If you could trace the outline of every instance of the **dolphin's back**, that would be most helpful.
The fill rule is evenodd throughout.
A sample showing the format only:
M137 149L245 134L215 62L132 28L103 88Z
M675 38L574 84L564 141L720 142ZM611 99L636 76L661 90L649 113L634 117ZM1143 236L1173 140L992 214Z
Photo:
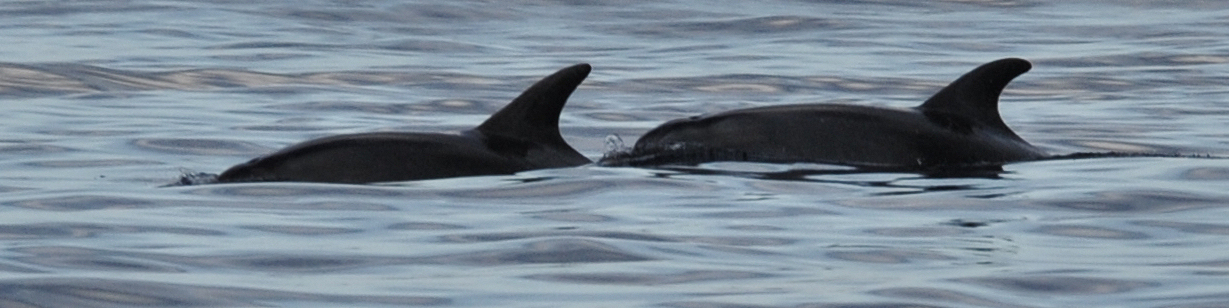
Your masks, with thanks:
M488 150L477 140L456 135L417 133L367 133L332 136L300 143L260 158L232 167L218 176L218 182L287 181L349 183L359 183L415 180L479 175L508 174L532 168L526 163Z
M936 125L934 121L915 109L894 109L847 105L813 104L777 106L747 109L669 122L643 135L633 151L640 153L676 151L709 151L726 157L717 160L739 160L769 162L807 162L841 164L872 167L902 167L1012 161L1038 158L1045 154L1032 147L970 123L962 123L960 118L940 119L945 125Z
M1031 65L1026 60L1010 58L986 63L958 78L918 107L905 109L833 104L804 104L743 109L670 121L646 133L629 153L614 153L601 163L607 165L695 164L710 161L810 162L872 167L903 168L994 164L1043 158L1047 154L1018 137L1002 120L997 109L999 96L1010 81L1030 69Z
M561 136L557 126L560 114L569 97L590 72L591 66L582 63L562 69L532 85L510 103L473 129L457 134L387 132L340 135L306 141L228 169L217 177L216 182L291 181L312 182L361 183L417 180L469 176L507 174L536 169L567 167L590 163L589 159L568 145Z

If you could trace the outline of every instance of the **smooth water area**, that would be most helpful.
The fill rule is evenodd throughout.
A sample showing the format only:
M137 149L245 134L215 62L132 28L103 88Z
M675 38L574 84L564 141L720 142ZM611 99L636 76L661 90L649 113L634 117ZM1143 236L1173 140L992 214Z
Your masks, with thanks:
M590 62L595 69L565 107L560 129L571 144L592 159L601 157L612 134L631 145L640 134L670 119L739 108L796 103L836 103L910 108L976 65L1006 57L1028 58L1035 67L1008 86L999 106L1004 119L1021 137L1053 153L1109 151L1229 156L1229 1L875 1L670 1L627 3L596 1L73 2L9 1L0 6L0 128L0 307L136 307L140 306L391 307L426 305L480 307L1229 307L1229 160L1192 157L1126 157L1014 163L997 176L934 178L913 174L807 172L832 166L710 162L688 171L587 166L494 176L369 185L270 183L161 187L192 171L213 173L293 143L326 135L376 131L454 131L473 127L541 77L573 63Z

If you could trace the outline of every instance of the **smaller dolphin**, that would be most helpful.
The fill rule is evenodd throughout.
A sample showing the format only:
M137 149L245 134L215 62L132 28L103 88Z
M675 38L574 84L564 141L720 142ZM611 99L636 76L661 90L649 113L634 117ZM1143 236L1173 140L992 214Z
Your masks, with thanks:
M561 136L558 127L559 116L568 98L592 70L589 64L578 64L563 69L535 83L509 104L475 128L458 134L385 132L338 135L303 142L235 166L216 176L217 183L273 181L360 183L418 180L468 176L510 174L526 170L567 167L587 164L591 161L568 145Z
M1008 58L984 64L959 78L917 107L905 109L833 104L806 104L762 107L736 110L669 121L643 135L629 152L608 154L598 164L639 166L686 165L715 161L748 161L778 163L806 162L843 165L874 169L894 169L923 170L957 166L993 166L1008 162L1041 159L1048 155L1019 137L1003 122L997 109L999 95L1008 83L1031 68L1031 64L1023 59Z

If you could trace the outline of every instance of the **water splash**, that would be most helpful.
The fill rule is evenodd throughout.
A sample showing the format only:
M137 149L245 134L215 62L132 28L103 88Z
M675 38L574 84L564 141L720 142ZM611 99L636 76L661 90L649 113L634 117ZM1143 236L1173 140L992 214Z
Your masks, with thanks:
M180 177L177 181L161 186L164 187L187 186L197 185L217 183L217 174L214 174L202 172L194 172L187 170L183 170Z
M609 154L615 152L626 152L631 150L625 145L625 143L618 134L611 134L605 137L605 152Z

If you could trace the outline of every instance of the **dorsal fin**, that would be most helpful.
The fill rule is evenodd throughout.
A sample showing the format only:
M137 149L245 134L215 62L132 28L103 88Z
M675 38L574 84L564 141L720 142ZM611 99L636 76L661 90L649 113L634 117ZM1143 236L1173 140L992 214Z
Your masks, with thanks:
M929 111L936 111L963 115L990 127L1015 136L1003 121L998 111L998 99L1004 88L1016 77L1031 69L1031 64L1026 60L1015 58L1007 58L998 60L982 65L967 73L951 83L927 100L918 108L924 112Z
M558 123L561 112L569 97L590 72L592 67L588 64L582 63L562 69L532 85L505 107L494 114L475 129L485 134L508 136L542 142L566 145L559 132Z

